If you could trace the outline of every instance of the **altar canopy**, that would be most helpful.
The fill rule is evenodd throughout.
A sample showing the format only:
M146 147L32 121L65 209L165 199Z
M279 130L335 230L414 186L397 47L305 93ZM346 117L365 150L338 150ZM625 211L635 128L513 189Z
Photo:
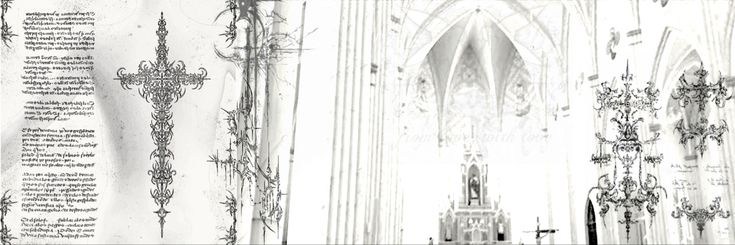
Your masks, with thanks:
M464 155L464 161L456 166L460 169L462 182L453 185L458 192L448 197L449 201L445 211L439 214L440 234L439 244L511 244L511 217L509 212L504 211L499 196L496 200L488 193L497 192L488 188L488 167L481 147L476 139L470 138L465 145Z

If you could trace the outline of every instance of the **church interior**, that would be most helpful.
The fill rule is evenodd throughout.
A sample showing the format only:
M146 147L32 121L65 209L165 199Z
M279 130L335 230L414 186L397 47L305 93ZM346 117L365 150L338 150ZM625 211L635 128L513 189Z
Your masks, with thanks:
M252 243L405 244L735 244L735 220L729 214L735 204L732 163L735 158L735 135L728 125L735 125L735 33L735 2L731 0L697 1L657 0L569 0L547 1L523 0L348 0L344 1L255 1L291 21L274 24L273 31L303 28L300 53L275 62L268 72L268 86L257 85L254 94L267 94L255 102L269 122L261 128L263 158L278 159L279 193L277 200L285 212L274 220L246 204L238 223L240 239ZM235 96L223 96L221 108L229 108L238 103ZM298 77L281 82L275 77ZM226 87L223 93L242 90Z

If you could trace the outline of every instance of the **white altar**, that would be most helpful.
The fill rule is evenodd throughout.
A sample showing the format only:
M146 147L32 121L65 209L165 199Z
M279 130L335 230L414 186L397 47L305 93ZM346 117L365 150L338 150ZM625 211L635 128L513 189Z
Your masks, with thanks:
M454 201L450 198L448 208L439 215L439 236L437 240L439 244L510 244L511 238L511 218L510 213L504 211L499 200L490 200L488 192L488 164L484 161L482 151L477 141L471 141L465 145L464 160L460 166L462 174L461 182L461 194Z

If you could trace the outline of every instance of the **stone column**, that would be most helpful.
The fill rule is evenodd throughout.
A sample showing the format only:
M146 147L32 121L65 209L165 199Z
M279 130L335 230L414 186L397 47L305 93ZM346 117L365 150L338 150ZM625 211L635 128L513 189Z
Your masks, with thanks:
M342 7L338 49L337 88L335 102L334 133L332 168L332 177L330 187L330 199L328 225L327 243L331 244L336 243L341 244L346 242L346 232L347 224L346 217L348 213L349 204L346 199L349 195L351 164L350 153L352 142L352 133L353 105L355 100L354 87L355 76L354 71L357 53L356 49L358 8L361 4L357 1L345 1L341 3Z
M278 58L271 58L265 77L260 80L265 89L264 108L264 114L261 120L261 128L258 165L265 171L269 166L273 172L272 177L278 172L281 178L281 191L285 192L288 185L288 165L290 148L292 140L295 91L295 70L297 62L295 55L283 54L277 54ZM262 205L256 205L253 211L250 244L272 244L281 242L283 219L277 222L266 217L266 222L270 227L265 225L259 213L262 209ZM271 32L275 34L282 33L291 33L300 27L302 1L275 1L273 11L285 19L285 21L274 21ZM259 171L257 181L260 189L252 189L255 202L260 201L264 187L264 177ZM279 205L285 209L286 196L282 196ZM279 45L285 45L286 41L292 44L297 37L293 36L293 40L285 40Z

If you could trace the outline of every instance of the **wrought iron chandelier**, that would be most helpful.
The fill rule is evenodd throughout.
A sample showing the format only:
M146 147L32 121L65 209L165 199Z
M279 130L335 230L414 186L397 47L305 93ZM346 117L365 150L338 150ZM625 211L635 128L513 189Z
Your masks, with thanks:
M679 219L685 215L689 221L695 221L701 238L705 225L707 221L713 221L718 216L725 219L730 217L730 211L725 211L721 209L720 203L721 199L720 197L716 197L707 209L703 208L694 209L693 205L689 201L687 198L681 198L681 205L677 207L675 211L672 211L672 217Z
M614 111L614 116L610 120L617 128L617 134L614 139L608 139L601 133L596 133L599 148L597 153L592 155L591 161L601 167L613 165L612 177L607 173L599 176L597 186L591 188L589 192L597 191L597 202L601 208L599 214L604 217L611 207L616 211L623 209L624 219L618 220L618 224L624 224L626 229L626 237L629 241L631 225L639 222L633 219L633 212L645 210L653 217L656 213L655 208L659 201L661 190L666 195L665 189L659 185L657 177L649 173L644 173L644 165L648 164L654 167L662 162L663 154L644 153L644 146L653 147L659 138L659 133L655 133L650 139L642 140L639 136L639 123L644 122L644 118L636 115L640 111L646 111L655 117L657 109L655 105L659 95L659 90L655 88L653 83L648 82L648 86L643 89L631 89L631 82L633 78L626 63L626 71L621 77L623 84L623 89L612 89L606 82L601 85L602 89L596 92L598 106L594 108L600 117L606 111ZM607 148L612 149L612 154L607 153ZM618 169L622 168L621 174Z
M704 112L709 101L714 102L716 106L721 108L725 106L725 102L732 97L732 94L728 95L728 90L725 84L725 79L722 75L715 83L707 83L706 78L709 73L701 63L700 68L693 73L697 78L696 82L690 83L686 81L684 72L679 78L679 84L672 95L673 99L677 100L681 107L685 107L691 104L697 104L699 120L688 127L684 123L684 119L680 119L677 123L675 128L681 135L680 144L686 145L687 141L691 140L695 141L694 149L702 155L707 149L706 138L714 140L719 147L723 141L723 134L729 130L725 121L721 120L720 125L709 124Z
M279 33L271 32L273 24L286 20L274 12L266 12L259 6L260 2L273 0L226 0L226 8L217 17L231 15L232 19L221 36L225 37L226 49L231 47L235 50L229 54L222 50L215 49L216 54L221 58L237 65L242 71L242 90L237 106L232 109L222 109L226 113L227 133L230 142L223 157L217 152L211 155L208 161L214 164L218 171L222 168L224 177L228 184L234 179L238 179L237 184L241 195L245 193L245 184L250 202L257 210L260 219L264 225L263 237L267 230L278 233L279 225L284 213L281 201L282 195L279 163L275 162L275 172L269 158L263 159L259 151L261 144L258 137L262 134L260 128L268 126L260 122L259 117L267 117L267 108L257 108L259 82L268 83L266 76L268 69L278 61L284 53L293 52L297 40L288 33ZM237 232L235 224L236 202L243 203L230 194L223 204L227 207L227 211L233 218L233 223L223 238L229 244L234 244ZM245 46L237 46L238 38L246 42Z

